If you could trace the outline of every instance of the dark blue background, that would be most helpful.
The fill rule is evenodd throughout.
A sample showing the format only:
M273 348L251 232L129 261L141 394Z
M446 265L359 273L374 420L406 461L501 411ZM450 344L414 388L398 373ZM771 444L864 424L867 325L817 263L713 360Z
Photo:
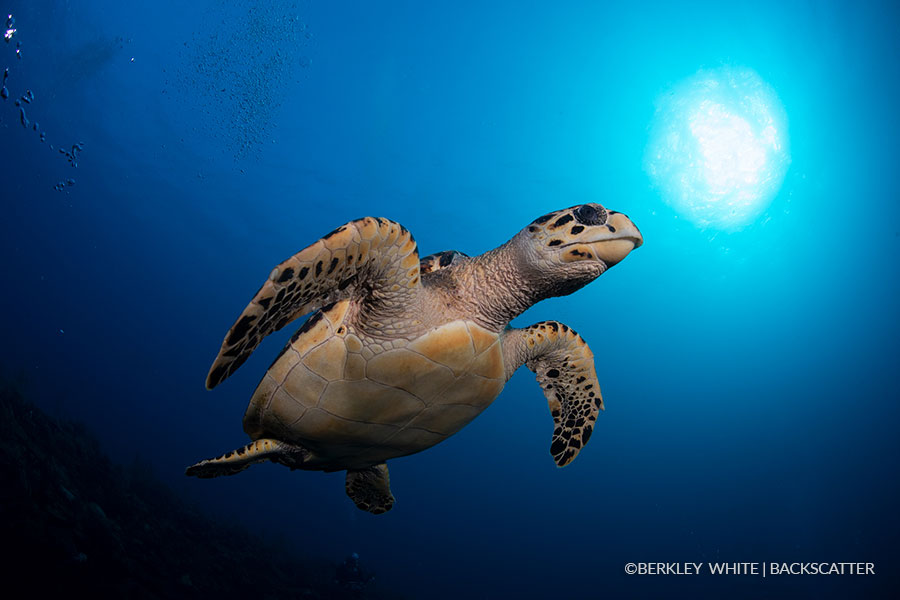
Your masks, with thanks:
M0 104L1 365L6 374L24 373L31 395L43 406L85 420L116 458L146 456L180 494L254 530L282 534L305 553L339 559L355 550L383 585L423 598L566 597L891 597L898 586L898 269L898 15L890 3L761 2L711 3L269 3L241 2L12 2L23 58L14 59L14 44L0 45L0 67L10 66L10 99ZM233 478L202 481L183 477L185 465L244 443L240 422L248 396L293 327L266 341L239 373L212 394L203 390L204 377L225 332L273 265L343 222L368 214L393 218L413 231L423 254L453 248L472 254L495 247L543 212L595 200L634 218L646 244L600 280L572 296L544 302L513 322L518 326L553 317L579 330L594 350L607 407L586 450L567 469L557 469L547 453L552 425L540 390L527 369L517 374L494 405L463 431L431 451L390 463L396 507L384 517L361 513L343 494L343 474L301 473L265 464ZM776 89L788 113L792 160L783 188L761 220L736 234L698 230L671 212L652 189L642 165L655 98L700 67L749 66ZM867 561L876 563L876 577L626 577L626 561ZM27 112L47 134L47 144L20 126L13 100L28 88L36 95ZM47 145L68 146L85 143L77 170ZM52 187L69 176L77 182L61 193Z

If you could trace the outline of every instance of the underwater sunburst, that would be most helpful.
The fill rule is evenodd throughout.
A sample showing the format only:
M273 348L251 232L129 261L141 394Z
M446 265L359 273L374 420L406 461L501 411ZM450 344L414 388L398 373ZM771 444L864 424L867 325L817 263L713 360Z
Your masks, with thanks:
M773 89L749 68L722 67L714 70L701 70L664 94L658 102L645 160L647 170L666 202L698 226L729 230L738 229L748 224L766 209L780 188L790 161L785 111Z

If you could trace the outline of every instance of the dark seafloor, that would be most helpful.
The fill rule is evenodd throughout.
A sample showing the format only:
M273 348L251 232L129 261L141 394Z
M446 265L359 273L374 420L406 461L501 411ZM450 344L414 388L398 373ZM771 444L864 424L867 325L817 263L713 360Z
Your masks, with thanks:
M0 380L0 552L4 574L2 596L6 598L114 598L143 600L188 599L383 599L404 597L380 589L376 580L355 581L341 575L341 565L315 556L302 556L277 538L260 536L239 525L210 518L205 510L181 499L155 476L152 466L136 454L128 465L111 462L86 426L71 420L52 417L24 398L17 385Z

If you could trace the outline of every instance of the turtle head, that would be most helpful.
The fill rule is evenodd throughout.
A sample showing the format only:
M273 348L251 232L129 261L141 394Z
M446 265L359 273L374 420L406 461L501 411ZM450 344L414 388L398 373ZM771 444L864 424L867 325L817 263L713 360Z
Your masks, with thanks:
M642 235L632 221L624 214L607 209L597 203L587 203L543 215L531 223L516 236L522 257L526 260L529 267L553 282L553 289L549 295L563 295L579 289L622 260L633 250L643 243Z

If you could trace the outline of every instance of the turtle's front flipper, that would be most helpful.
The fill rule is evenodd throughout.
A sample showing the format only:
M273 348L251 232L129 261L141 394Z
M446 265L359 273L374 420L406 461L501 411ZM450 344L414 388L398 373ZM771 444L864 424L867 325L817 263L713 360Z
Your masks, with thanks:
M587 344L574 330L559 322L545 321L523 329L509 329L504 333L503 344L507 380L524 363L535 373L547 399L550 411L555 423L550 452L558 466L562 467L571 462L590 438L596 418L603 405L594 365L593 355Z
M244 470L254 463L270 460L294 468L299 468L309 455L308 451L301 447L273 439L259 439L243 447L216 458L201 461L187 468L186 475L202 478L211 478L224 475L232 475Z
M380 514L386 512L392 508L394 500L390 487L388 468L384 462L364 469L347 471L345 487L347 495L352 499L358 508L376 514Z
M275 267L265 282L228 332L207 377L206 387L212 389L235 371L249 356L265 336L301 316L342 299L357 298L364 302L374 297L380 305L399 306L421 284L417 246L410 232L398 223L381 218L366 217L345 224Z

